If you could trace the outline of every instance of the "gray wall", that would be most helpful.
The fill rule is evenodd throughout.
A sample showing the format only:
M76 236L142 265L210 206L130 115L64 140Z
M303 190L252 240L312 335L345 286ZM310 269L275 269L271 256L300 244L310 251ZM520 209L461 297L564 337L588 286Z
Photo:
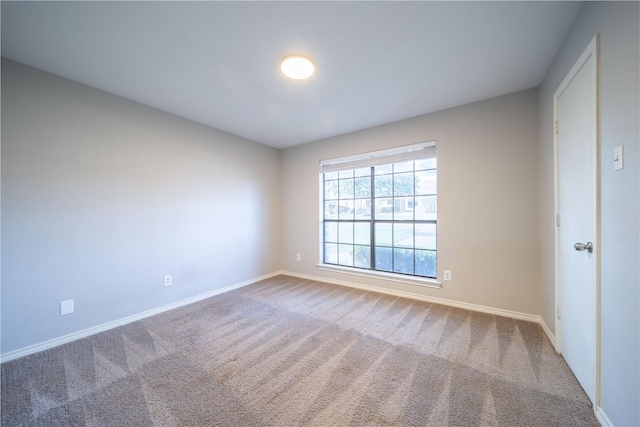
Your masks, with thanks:
M533 89L336 137L289 148L282 151L282 206L284 230L282 249L282 267L286 271L340 280L531 314L539 314L538 267L538 147L537 91ZM452 270L453 281L444 283L444 289L434 289L317 270L315 266L319 258L319 232L318 165L319 160L437 139L439 191L438 200L438 276L441 280L443 269ZM297 263L294 256L301 253L302 260Z
M601 408L614 425L640 425L639 328L639 195L639 93L639 2L586 2L547 73L539 89L540 129L540 220L542 317L549 327L554 331L554 286L553 125L553 94L592 38L600 32L599 107L600 111L601 175L601 335ZM621 144L625 145L625 169L618 172L613 171L613 148Z
M5 59L2 60L2 354L30 345L109 322L277 271L280 263L280 206L279 151ZM75 299L75 314L59 317L59 301ZM163 275L173 274L173 286L163 287Z

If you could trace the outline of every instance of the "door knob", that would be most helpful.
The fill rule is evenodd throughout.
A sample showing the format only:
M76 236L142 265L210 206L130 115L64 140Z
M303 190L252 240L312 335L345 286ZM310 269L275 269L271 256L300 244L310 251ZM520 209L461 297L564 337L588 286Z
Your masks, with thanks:
M580 243L576 243L574 246L574 248L578 251L582 251L586 250L590 253L594 252L593 251L593 244L590 242L585 243L587 244Z

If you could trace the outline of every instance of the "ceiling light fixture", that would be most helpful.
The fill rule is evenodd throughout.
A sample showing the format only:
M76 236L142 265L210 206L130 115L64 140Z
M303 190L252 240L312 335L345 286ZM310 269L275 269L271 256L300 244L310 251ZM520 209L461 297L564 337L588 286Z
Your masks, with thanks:
M282 60L280 66L281 70L287 77L299 80L308 78L314 73L315 66L312 60L305 56L296 54L297 55L289 55Z

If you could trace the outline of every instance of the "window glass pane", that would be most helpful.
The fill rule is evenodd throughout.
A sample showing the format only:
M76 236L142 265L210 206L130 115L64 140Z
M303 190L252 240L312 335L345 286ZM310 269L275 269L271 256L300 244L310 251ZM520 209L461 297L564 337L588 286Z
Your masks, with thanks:
M415 186L417 195L428 195L437 193L437 176L435 170L431 170L427 171L415 172Z
M375 187L375 197L388 197L392 196L392 175L383 175L381 176L376 176L374 185Z
M356 178L354 182L355 184L355 189L354 194L356 198L371 198L371 181L370 177L365 177L363 178Z
M324 238L325 242L337 242L338 234L338 224L335 222L325 222L324 225Z
M410 197L404 197L394 198L394 220L413 220L414 212L414 197L412 196Z
M414 212L415 210L415 220L437 220L437 201L436 196L421 196L416 198Z
M400 163L396 163L393 165L393 169L394 173L410 171L414 170L413 169L413 165L414 161L412 160Z
M393 271L398 273L413 274L413 268L414 256L413 249L400 249L394 248L394 267Z
M389 164L387 165L376 166L375 165L374 170L375 175L386 174L388 174L392 173L392 164Z
M362 245L371 245L370 230L370 223L354 223L354 243Z
M375 247L375 269L385 271L392 271L392 249L384 247Z
M415 170L434 169L437 167L437 159L435 158L432 158L428 159L424 159L415 161Z
M324 248L324 262L326 263L333 264L337 264L338 262L338 245L334 243L325 243Z
M340 222L338 229L338 243L353 243L353 223L348 223Z
M354 260L354 266L361 268L371 268L370 262L371 256L370 258L370 253L371 249L370 246L359 246L354 246L355 251Z
M413 247L413 224L403 224L393 223L393 246L398 247Z
M340 200L339 203L339 219L343 219L350 220L354 219L354 201L352 200Z
M355 219L364 220L370 220L371 216L371 199L357 199L354 201Z
M327 201L326 203L325 201L324 218L327 219L338 219L338 202L336 201Z
M429 249L436 250L436 224L415 224L415 248L424 249Z
M419 250L415 250L415 274L417 275L435 278L436 276L436 251Z
M324 173L324 180L333 180L338 179L338 172L326 172L328 173Z
M394 174L394 196L405 196L414 194L414 182L413 172L408 173Z
M354 174L354 170L352 169L348 170L345 170L339 171L339 178L353 178Z
M375 223L375 246L392 246L392 223Z
M340 179L339 182L339 195L340 199L348 199L353 198L354 194L354 179Z
M371 168L369 167L365 167L367 168L361 168L355 169L355 176L357 177L370 176L371 174Z
M338 198L338 181L333 180L331 181L325 181L324 184L324 196L325 200L336 199Z
M340 265L349 266L353 266L353 245L339 244L338 262Z
M385 198L381 199L375 199L375 220L391 220L392 218L394 206L393 205L393 198Z

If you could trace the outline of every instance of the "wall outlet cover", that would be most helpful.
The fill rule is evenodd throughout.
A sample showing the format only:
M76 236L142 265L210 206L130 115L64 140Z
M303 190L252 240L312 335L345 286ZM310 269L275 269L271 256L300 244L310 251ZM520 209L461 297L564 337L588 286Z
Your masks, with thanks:
M62 316L73 313L74 311L74 300L68 300L64 301L60 301L60 315Z

